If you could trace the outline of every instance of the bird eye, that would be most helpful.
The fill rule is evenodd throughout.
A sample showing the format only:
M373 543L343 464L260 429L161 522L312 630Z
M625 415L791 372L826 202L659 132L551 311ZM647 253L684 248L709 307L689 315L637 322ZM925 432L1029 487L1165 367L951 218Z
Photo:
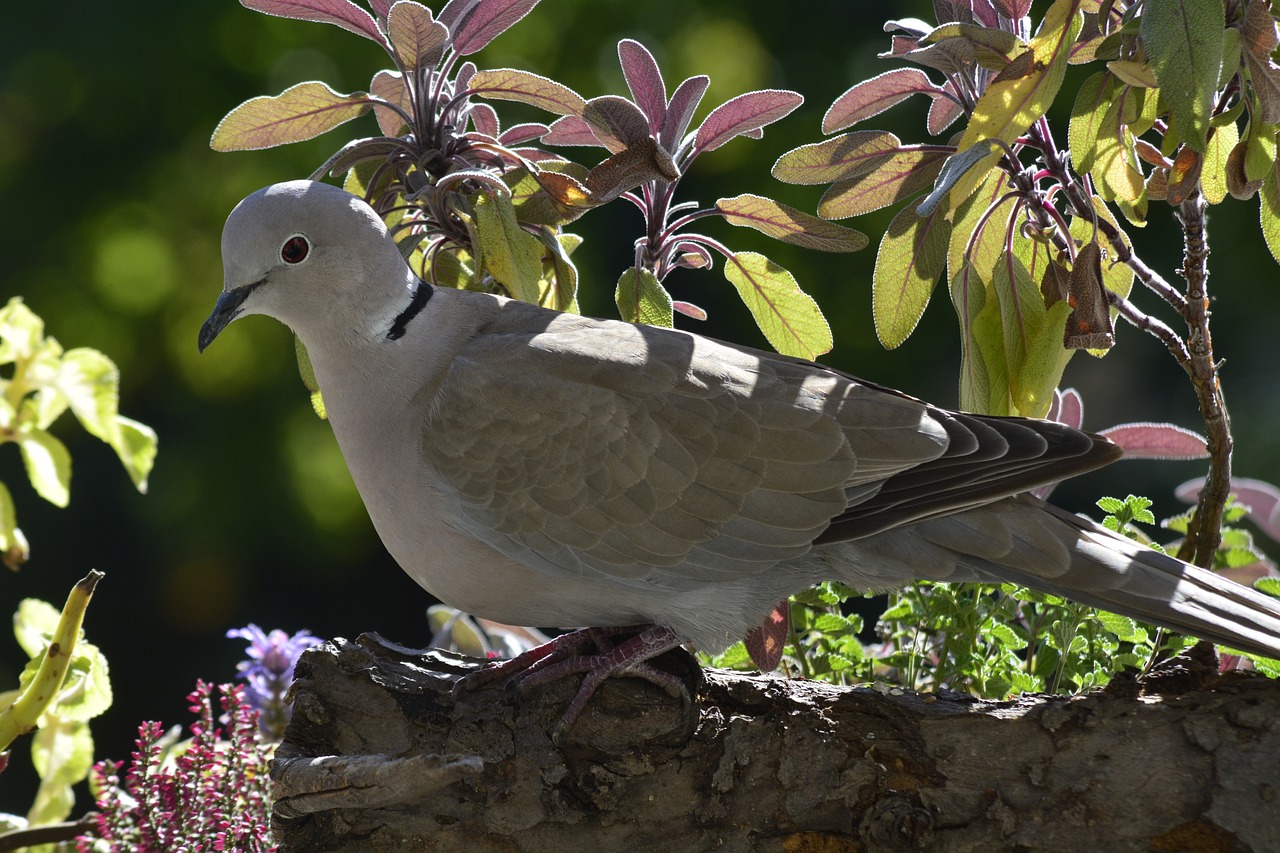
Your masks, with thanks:
M297 264L305 260L309 253L310 245L306 237L299 235L294 235L287 239L282 246L280 253L283 260L289 264Z

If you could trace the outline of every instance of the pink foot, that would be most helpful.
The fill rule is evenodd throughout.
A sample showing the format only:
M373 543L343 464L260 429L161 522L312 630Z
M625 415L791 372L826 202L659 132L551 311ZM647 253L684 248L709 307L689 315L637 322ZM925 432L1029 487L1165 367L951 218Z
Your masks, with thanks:
M669 629L661 626L643 625L620 628L585 628L565 634L509 660L487 664L484 668L463 677L454 684L453 693L455 699L461 692L506 679L508 695L517 695L569 675L586 673L579 691L565 711L557 727L556 740L571 726L601 683L612 675L641 677L660 687L670 695L691 702L689 691L679 677L653 667L647 661L680 645L680 638ZM595 654L584 653L593 646Z

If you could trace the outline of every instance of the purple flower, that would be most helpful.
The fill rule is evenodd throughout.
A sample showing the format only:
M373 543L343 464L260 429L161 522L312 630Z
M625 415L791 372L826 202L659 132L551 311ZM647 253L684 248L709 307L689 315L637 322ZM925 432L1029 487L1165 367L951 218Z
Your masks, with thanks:
M246 650L248 659L239 663L237 668L247 688L246 698L251 706L260 712L260 724L263 734L270 739L280 741L290 716L290 709L284 697L293 679L295 663L303 651L322 642L304 629L291 636L278 629L266 634L258 625L250 623L247 627L229 630L226 637L246 639L250 644Z

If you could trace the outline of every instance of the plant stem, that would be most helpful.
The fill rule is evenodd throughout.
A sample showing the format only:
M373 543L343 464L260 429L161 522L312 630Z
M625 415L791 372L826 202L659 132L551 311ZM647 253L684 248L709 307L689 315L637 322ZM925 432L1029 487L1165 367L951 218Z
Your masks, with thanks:
M1183 229L1184 255L1181 274L1187 282L1186 309L1182 312L1189 329L1187 345L1190 358L1187 366L1199 403L1200 412L1205 424L1210 462L1210 468L1178 557L1209 568L1221 539L1221 523L1230 488L1232 442L1229 418L1213 352L1209 324L1210 311L1207 287L1209 251L1207 241L1205 212L1208 206L1200 192L1196 192L1178 207L1177 217Z

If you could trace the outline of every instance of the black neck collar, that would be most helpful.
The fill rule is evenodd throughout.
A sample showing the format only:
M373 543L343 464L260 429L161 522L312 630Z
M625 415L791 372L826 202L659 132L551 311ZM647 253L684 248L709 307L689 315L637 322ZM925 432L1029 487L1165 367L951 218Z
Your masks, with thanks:
M433 294L433 287L416 278L410 302L400 314L395 318L386 335L386 339L390 341L398 340L405 334L408 325L423 309Z

